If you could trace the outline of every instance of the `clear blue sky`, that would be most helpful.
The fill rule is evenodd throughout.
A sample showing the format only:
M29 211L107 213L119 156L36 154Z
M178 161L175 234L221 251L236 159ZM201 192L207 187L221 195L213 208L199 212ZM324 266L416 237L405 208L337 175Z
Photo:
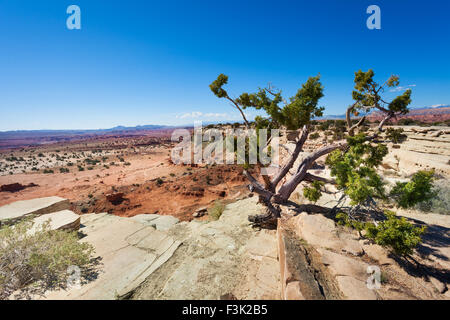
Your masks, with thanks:
M216 99L207 86L220 72L230 76L229 92L234 95L253 90L270 82L291 96L307 78L320 72L325 89L325 96L321 101L328 114L342 114L351 100L353 73L359 69L373 68L380 81L393 73L401 76L401 86L413 86L413 108L450 103L450 0L415 1L411 0L332 0L252 1L246 0L208 1L127 1L73 0L69 1L1 0L0 8L0 131L20 129L68 129L107 128L119 125L167 124L172 125L190 123L194 120L215 121L240 119L227 101ZM66 25L66 7L76 3L81 9L82 30L67 30ZM371 3L381 7L381 30L369 30L366 26L366 9Z

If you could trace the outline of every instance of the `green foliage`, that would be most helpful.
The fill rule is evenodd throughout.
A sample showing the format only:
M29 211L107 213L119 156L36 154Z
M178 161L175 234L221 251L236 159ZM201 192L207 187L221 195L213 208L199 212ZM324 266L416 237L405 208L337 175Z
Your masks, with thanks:
M386 247L390 247L397 255L408 255L412 253L414 248L415 248L422 242L422 236L426 231L426 226L418 227L415 226L404 218L397 218L395 213L391 211L385 211L387 219L378 223L378 225L370 223L366 225L366 236L378 244Z
M402 255L408 255L412 253L414 248L415 248L422 242L422 236L426 231L426 226L418 227L415 226L404 218L397 218L395 213L391 211L385 211L386 220L378 222L378 225L371 222L363 222L350 218L347 214L342 212L336 215L338 224L353 228L359 231L365 230L365 237L382 246L390 248L395 254Z
M217 200L216 202L215 200L214 206L210 208L208 208L208 215L214 220L218 220L222 214L225 209L225 205L219 200Z
M365 226L366 225L362 222L358 221L354 219L350 219L350 218L347 213L341 212L336 215L337 222L339 225L343 225L357 230L360 231L364 230Z
M164 182L161 178L157 178L156 180L156 184L157 186L161 186Z
M226 97L227 95L226 91L221 87L228 83L228 76L224 75L225 74L220 74L215 81L214 80L212 84L211 82L210 88L211 90L217 97L222 98Z
M404 133L403 135L404 130L401 128L397 129L390 127L386 129L386 138L390 140L395 143L400 143L406 140L407 137Z
M326 160L326 164L330 166L332 176L336 177L336 181L338 188L343 189L346 194L350 197L352 205L363 203L370 197L384 197L384 186L382 181L375 169L381 162L383 158L387 153L387 148L384 144L373 145L367 140L365 134L361 133L352 137L347 137L349 147L347 151L336 150L329 154Z
M314 140L319 138L320 136L321 135L317 132L316 132L314 133L313 133L309 135L309 139Z
M304 187L303 192L304 197L311 201L315 203L316 202L319 200L322 195L320 188L324 185L324 183L320 181L315 181L313 182L312 183L312 187Z
M26 220L12 226L7 225L0 228L0 299L5 299L12 293L33 284L33 290L40 290L44 291L49 288L60 287L64 288L69 275L67 271L69 266L78 266L82 271L87 271L92 262L91 257L94 249L89 243L79 243L76 232L71 233L60 230L50 230L48 222L31 232L33 225L32 220Z
M290 130L296 130L309 123L313 117L323 116L324 107L318 107L318 102L323 96L323 87L320 81L320 76L316 76L308 79L297 92L296 95L290 98L289 102L285 101L281 95L281 91L275 92L269 89L260 89L254 93L243 93L232 101L243 109L252 108L265 111L269 117L265 118L259 117L255 120L257 128L262 128L279 127L283 125ZM211 83L210 88L213 93L218 97L231 99L223 86L228 83L228 77L221 73L216 80ZM283 102L283 106L279 105Z
M391 190L390 195L396 202L399 207L404 208L409 208L415 205L420 202L429 200L436 196L436 193L433 189L432 182L434 178L434 170L427 171L423 170L415 173L409 182L397 182L393 189Z
M385 86L390 87L395 87L400 84L398 76L393 75L382 85L377 84L374 79L375 74L370 68L367 72L359 71L355 72L355 89L352 93L352 96L356 103L353 111L360 110L368 111L373 107L386 110L387 112L404 114L409 113L408 106L411 102L411 95L412 91L410 89L406 90L403 94L397 97L389 103L385 103L380 95L384 90Z

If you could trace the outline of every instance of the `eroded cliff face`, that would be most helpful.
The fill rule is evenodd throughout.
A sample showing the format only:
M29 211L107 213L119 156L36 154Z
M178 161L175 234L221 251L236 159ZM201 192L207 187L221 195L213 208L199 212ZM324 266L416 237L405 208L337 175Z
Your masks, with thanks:
M420 267L410 264L405 260L396 258L390 254L388 250L361 238L358 234L349 228L337 226L334 221L320 214L312 214L302 213L295 216L279 219L278 231L279 255L281 270L282 295L283 299L341 299L374 300L397 299L450 299L449 293L447 288L449 271L446 263L450 256L448 252L434 252L440 248L436 240L449 241L448 228L446 236L430 234L424 238L424 242L418 249L419 254L415 254L414 258L421 263ZM374 282L373 273L379 271L380 280L379 286Z
M406 177L419 170L430 169L434 169L436 173L450 179L450 127L422 127L408 126L396 127L393 128L403 128L407 138L403 143L396 145L392 143L388 143L389 151L388 155L384 158L383 165L384 169L389 170L386 173L392 176L402 177Z

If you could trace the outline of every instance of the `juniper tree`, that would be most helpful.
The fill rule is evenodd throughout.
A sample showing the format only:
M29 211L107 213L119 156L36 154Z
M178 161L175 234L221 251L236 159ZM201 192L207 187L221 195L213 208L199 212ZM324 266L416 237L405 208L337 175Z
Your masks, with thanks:
M242 115L246 127L250 129L251 125L245 115L244 110L250 108L265 111L267 116L257 116L253 126L258 129L284 128L288 130L297 130L298 134L295 141L295 148L289 155L287 160L272 177L263 174L263 184L247 170L242 171L251 184L251 189L258 193L260 199L269 209L267 214L250 219L254 222L280 217L279 204L286 203L297 186L302 182L312 184L312 188L307 188L305 193L316 202L320 194L320 185L330 183L335 185L351 198L353 205L364 203L368 198L384 196L384 189L382 181L375 170L387 153L387 147L377 139L387 122L401 114L409 113L408 106L411 102L411 92L410 88L389 102L382 95L386 88L392 88L399 85L399 76L393 75L381 84L375 82L372 69L365 72L359 70L355 75L352 95L354 102L346 110L346 134L344 138L316 150L305 157L297 167L293 168L308 137L312 119L323 115L324 107L319 106L319 101L324 95L320 75L308 79L298 90L296 94L287 100L282 95L282 91L270 86L262 88L253 93L243 93L233 99L224 88L228 81L228 77L222 73L210 85L211 91L219 98L227 99ZM372 110L379 110L385 117L379 122L375 133L368 135L361 133L355 135L355 131L364 124L366 117L360 117L356 123L352 116L358 116L360 112L367 113ZM328 154L326 164L330 166L333 179L328 179L311 173L315 161ZM287 174L294 168L294 174L288 178ZM312 209L324 210L315 205Z

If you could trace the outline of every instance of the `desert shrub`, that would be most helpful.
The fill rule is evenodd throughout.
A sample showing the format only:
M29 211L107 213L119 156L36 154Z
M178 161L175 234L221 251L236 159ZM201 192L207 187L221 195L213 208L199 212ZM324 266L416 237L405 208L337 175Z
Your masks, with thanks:
M383 144L379 144L375 146L366 141L366 135L362 133L352 137L347 137L349 148L346 153L341 150L336 150L327 155L326 164L330 166L332 176L336 178L337 187L343 190L346 195L350 197L352 205L360 204L372 197L384 198L384 186L382 181L375 169L381 162L383 158L387 153L387 147Z
M336 218L339 225L344 225L360 231L365 230L365 237L380 245L388 248L398 255L403 256L412 254L413 250L421 243L423 234L426 232L426 226L418 227L407 221L404 217L398 218L394 212L390 211L385 211L385 215L386 219L375 224L371 222L362 222L358 220L350 218L348 214L342 212L336 215Z
M60 168L60 173L69 173L70 172L69 169L65 168Z
M320 137L320 134L318 132L314 132L316 133L313 133L310 135L309 136L310 139L313 140L314 140Z
M357 230L360 231L364 230L365 226L364 222L359 221L354 219L351 219L347 213L341 212L336 215L337 222L339 225L343 225Z
M398 143L400 143L406 140L407 137L404 133L403 135L404 130L401 128L397 129L390 127L386 129L386 138L397 144Z
M50 169L46 169L42 172L45 174L53 174L54 172L54 171Z
M415 173L409 182L397 182L390 192L390 195L394 200L399 207L404 208L410 208L423 201L427 201L431 199L436 196L436 192L433 190L433 186L432 182L434 178L434 170L427 171L423 170Z
M313 182L312 183L312 187L304 187L303 192L304 197L309 200L315 203L316 202L319 200L322 195L320 188L324 185L324 183L319 181L315 181Z
M225 206L220 200L216 200L218 201L215 201L214 206L210 208L208 208L208 215L214 220L218 220L222 214L225 208Z
M376 243L383 246L388 247L393 250L394 253L400 255L410 255L413 251L422 241L422 236L426 231L426 226L418 227L415 226L404 218L397 218L395 213L391 211L384 211L387 218L385 221L380 222L376 225L372 223L367 223L365 228L367 232L366 236L371 239Z
M77 232L68 232L60 230L50 230L48 223L36 228L34 233L29 232L34 224L31 220L26 220L12 226L7 225L0 228L0 299L8 298L13 292L22 289L43 292L47 289L67 286L68 270L69 266L78 266L84 275L91 266L92 261L93 248L90 244L78 242Z
M425 201L417 203L415 208L422 211L435 213L442 214L450 214L450 186L447 180L443 179L433 183L433 188L436 194L435 196Z
M161 186L164 182L161 178L157 178L156 180L156 184L159 186Z

